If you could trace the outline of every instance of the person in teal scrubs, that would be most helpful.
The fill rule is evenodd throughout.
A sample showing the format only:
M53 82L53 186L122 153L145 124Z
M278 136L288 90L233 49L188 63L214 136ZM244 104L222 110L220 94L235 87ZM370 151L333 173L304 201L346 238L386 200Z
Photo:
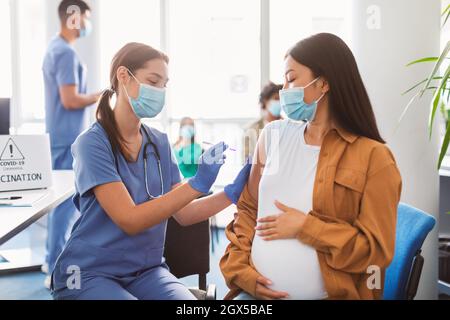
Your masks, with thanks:
M195 124L193 119L188 117L184 117L180 123L180 133L178 141L174 145L174 149L179 168L184 178L189 178L195 176L197 170L198 164L198 160L201 155L203 151L201 145L196 142L195 137L196 133L195 128Z
M76 191L73 202L82 215L75 224L70 237L55 266L52 277L52 294L55 299L195 299L188 289L169 271L163 255L167 220L173 216L182 226L190 225L206 220L238 200L249 175L251 164L247 163L239 173L233 183L227 185L223 191L207 196L225 160L227 144L220 142L204 152L200 157L196 174L183 184L176 160L166 134L141 123L141 119L157 117L165 105L166 85L168 81L168 59L165 54L144 44L128 43L116 54L111 64L110 81L111 87L102 94L97 111L97 122L79 136L72 146ZM114 108L109 103L114 94L116 98Z
M63 0L58 8L61 25L60 33L52 39L46 52L42 68L44 77L46 121L46 131L50 137L52 164L53 170L72 170L72 164L73 160L70 149L77 136L85 129L88 116L87 108L98 100L99 94L87 94L87 70L74 48L74 44L79 38L87 36L91 29L89 20L90 8L83 0ZM47 241L46 245L47 251L43 271L49 273L54 267L57 258L61 252L66 241L68 232L76 217L76 209L70 199L60 205L48 215L47 228ZM71 9L75 5L78 9L78 17L75 17ZM45 278L45 285L48 289L50 283L50 275ZM69 23L75 18L78 18L79 25Z

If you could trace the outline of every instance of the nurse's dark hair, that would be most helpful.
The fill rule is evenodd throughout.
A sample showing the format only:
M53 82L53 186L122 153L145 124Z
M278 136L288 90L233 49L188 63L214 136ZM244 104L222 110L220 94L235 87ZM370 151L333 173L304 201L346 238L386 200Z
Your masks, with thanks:
M145 44L133 42L127 44L116 53L112 60L110 70L110 87L102 93L101 97L98 103L96 114L97 121L101 124L108 136L112 149L114 153L121 152L125 158L129 159L129 151L126 145L126 142L120 133L110 102L113 95L118 93L119 82L116 75L119 67L124 66L132 73L144 67L148 61L156 59L161 59L167 63L169 60L165 54Z
M385 143L379 132L372 106L361 76L354 56L349 48L343 40L335 35L327 33L320 33L302 40L289 50L285 57L290 56L297 62L307 67L312 70L314 77L323 77L329 84L329 91L328 95L329 105L329 111L331 118L337 126L353 134L366 137L380 142Z

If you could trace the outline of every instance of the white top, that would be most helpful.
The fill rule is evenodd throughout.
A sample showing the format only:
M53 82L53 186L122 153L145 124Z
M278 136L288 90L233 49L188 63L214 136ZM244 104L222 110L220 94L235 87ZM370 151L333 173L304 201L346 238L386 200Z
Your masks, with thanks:
M281 212L274 204L275 200L306 213L312 209L312 195L320 148L316 146L306 145L304 137L306 123L289 120L272 121L264 130L261 136L264 142L266 155L266 164L259 184L258 217L262 217L279 213ZM255 233L252 248L252 260L258 272L273 282L271 289L289 293L289 299L322 299L327 296L324 286L317 255L314 248L301 242L297 239L289 239L265 241Z

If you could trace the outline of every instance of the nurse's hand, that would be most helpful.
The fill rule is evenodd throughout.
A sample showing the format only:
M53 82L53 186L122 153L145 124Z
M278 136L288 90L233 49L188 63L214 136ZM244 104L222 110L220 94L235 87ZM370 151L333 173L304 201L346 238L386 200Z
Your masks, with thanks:
M257 220L259 224L255 229L257 231L257 235L261 237L265 240L289 239L296 238L303 226L307 217L306 214L301 211L294 208L291 208L275 200L275 204L282 212L279 214L265 217Z
M262 276L260 276L255 280L257 281L255 294L257 299L264 300L279 299L286 298L288 297L288 293L284 292L280 292L269 289L267 286L272 284L272 282L268 279Z
M227 196L230 200L232 202L235 204L237 203L239 199L244 187L247 182L250 172L252 164L250 159L252 158L248 157L243 168L242 168L232 184L225 186L224 191Z
M195 176L188 181L188 182L192 188L204 194L208 193L211 187L216 179L220 169L223 164L226 157L224 151L229 147L223 141L207 149L199 158L199 162L197 172Z

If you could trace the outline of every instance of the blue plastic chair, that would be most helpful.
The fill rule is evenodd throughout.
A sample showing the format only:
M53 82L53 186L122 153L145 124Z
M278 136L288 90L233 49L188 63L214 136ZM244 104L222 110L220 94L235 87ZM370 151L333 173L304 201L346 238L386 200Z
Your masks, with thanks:
M433 228L436 222L435 218L428 214L418 209L406 204L400 203L398 207L396 234L395 251L393 260L386 271L384 291L384 299L389 300L413 300L416 294L422 270L424 259L421 254L421 247L428 234Z

